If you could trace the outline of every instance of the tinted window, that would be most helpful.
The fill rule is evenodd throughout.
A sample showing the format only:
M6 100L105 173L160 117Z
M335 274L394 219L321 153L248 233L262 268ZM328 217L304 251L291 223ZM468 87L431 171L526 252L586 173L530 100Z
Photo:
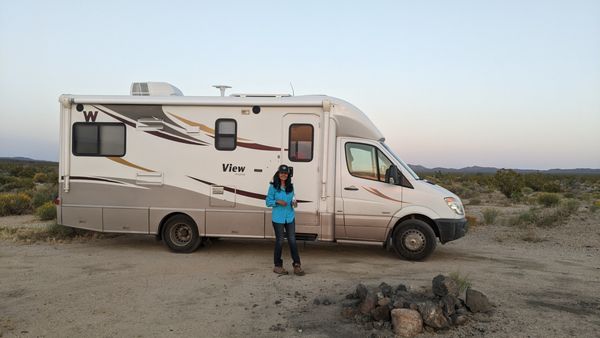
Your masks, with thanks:
M73 154L77 156L116 156L120 157L125 155L125 125L121 123L75 123L73 126Z
M288 157L290 161L299 162L308 162L312 161L313 155L314 127L310 124L292 124L289 130Z
M236 144L237 135L237 124L235 120L231 119L219 119L216 121L215 132L215 148L219 150L235 150L237 143Z

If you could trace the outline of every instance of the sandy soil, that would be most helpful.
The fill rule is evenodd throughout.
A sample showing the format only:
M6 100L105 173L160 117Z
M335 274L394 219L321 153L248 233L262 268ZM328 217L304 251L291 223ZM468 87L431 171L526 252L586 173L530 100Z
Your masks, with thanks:
M340 313L344 297L360 282L370 285L404 283L414 289L431 287L431 279L438 274L458 271L472 282L474 288L485 293L496 306L492 316L479 316L457 330L425 333L420 337L562 337L567 336L596 337L600 329L600 212L592 217L574 220L564 227L541 231L539 243L526 242L511 234L516 229L499 226L483 226L473 229L465 238L442 246L425 262L410 262L398 259L395 254L376 247L308 243L299 247L307 276L275 276L271 271L272 243L267 241L220 240L189 255L173 254L152 237L130 236L59 244L41 243L30 245L0 241L0 336L53 337L83 336L96 337L171 337L190 336L213 337L365 337L386 332L365 329L342 319ZM312 304L315 297L328 297L335 302L329 306ZM0 224L18 223L18 218L1 219ZM286 251L286 265L290 262Z

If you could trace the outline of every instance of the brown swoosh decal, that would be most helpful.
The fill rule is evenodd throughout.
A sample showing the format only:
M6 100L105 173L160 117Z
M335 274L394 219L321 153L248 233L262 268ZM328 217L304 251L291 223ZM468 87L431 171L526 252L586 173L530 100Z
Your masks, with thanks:
M116 181L102 178L96 177L75 176L74 176L73 176L68 177L72 180L86 180L93 181L106 182L110 183L123 184L123 182Z
M139 166L128 161L120 157L105 157L108 159L126 166L130 167L144 171L149 172L155 172L155 171Z
M174 136L168 133L165 133L161 131L144 131L147 133L163 138L173 141L188 144L200 145L204 146L208 145L208 143L185 136L185 139ZM136 129L136 123L126 120L99 107L94 105L94 107L98 109L104 113ZM166 130L172 130L172 128L166 127ZM180 133L173 130L175 133L184 135Z
M265 200L267 196L263 194L260 194L233 188L229 187L223 186L224 190L233 193L252 198L263 200ZM209 185L216 185L216 184L206 181L191 176L187 176L190 178L196 181ZM297 200L298 203L308 203L312 201L301 200Z
M398 202L403 202L400 200L398 200L390 197L382 193L378 190L374 188L370 187L365 187L363 186L364 189L369 192L379 197L390 200Z

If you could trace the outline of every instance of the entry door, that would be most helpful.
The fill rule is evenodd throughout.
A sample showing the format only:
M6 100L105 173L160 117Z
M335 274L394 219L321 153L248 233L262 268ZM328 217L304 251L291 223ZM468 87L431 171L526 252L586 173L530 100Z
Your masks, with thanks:
M341 192L343 203L344 220L347 239L382 241L385 240L385 233L392 216L401 208L401 197L402 191L400 186L385 183L385 172L392 162L375 144L364 140L356 140L348 138L339 138L341 143L339 147L341 159Z
M320 175L318 168L320 161L320 139L319 116L314 114L285 114L282 119L282 132L280 164L285 164L293 168L293 174L292 181L294 185L296 198L299 202L296 211L296 232L321 235L317 214L319 199Z

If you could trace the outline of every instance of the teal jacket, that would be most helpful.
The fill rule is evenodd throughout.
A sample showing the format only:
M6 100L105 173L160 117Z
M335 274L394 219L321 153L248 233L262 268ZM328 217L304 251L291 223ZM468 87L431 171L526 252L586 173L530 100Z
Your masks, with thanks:
M294 192L286 193L285 190L278 190L271 184L270 184L266 199L266 206L272 208L272 221L276 223L291 223L295 218L295 212L292 206L292 201L294 198ZM286 207L282 206L276 203L277 200L282 200L288 203Z

